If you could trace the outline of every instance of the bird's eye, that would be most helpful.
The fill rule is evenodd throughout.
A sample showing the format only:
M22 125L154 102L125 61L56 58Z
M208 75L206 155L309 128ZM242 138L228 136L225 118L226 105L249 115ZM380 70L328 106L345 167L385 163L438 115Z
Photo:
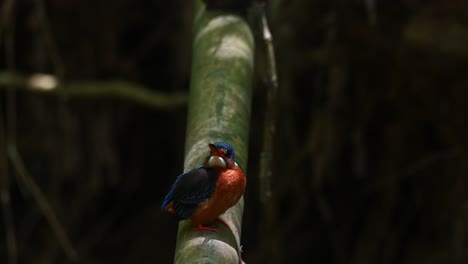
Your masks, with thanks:
M226 155L227 154L227 150L225 149L221 149L221 152Z

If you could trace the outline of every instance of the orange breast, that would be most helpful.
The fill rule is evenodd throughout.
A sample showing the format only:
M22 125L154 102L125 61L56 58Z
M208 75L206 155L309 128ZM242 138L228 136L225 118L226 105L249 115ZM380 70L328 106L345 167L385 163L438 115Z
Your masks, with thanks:
M236 204L244 193L246 185L246 180L242 170L238 167L222 171L221 170L216 186L216 188L212 196L195 211L191 218L192 222L192 225L196 226L200 224L204 225L213 222L218 216L222 214L228 209Z

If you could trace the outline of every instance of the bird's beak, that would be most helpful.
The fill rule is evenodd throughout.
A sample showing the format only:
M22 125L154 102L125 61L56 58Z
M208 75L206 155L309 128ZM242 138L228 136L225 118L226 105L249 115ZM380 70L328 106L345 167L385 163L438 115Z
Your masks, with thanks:
M211 155L214 156L224 157L224 154L220 151L218 150L214 144L210 144L208 145L211 151Z
M226 168L226 161L224 160L224 156L225 156L214 144L210 144L208 145L211 151L211 154L207 161L206 167L219 167Z

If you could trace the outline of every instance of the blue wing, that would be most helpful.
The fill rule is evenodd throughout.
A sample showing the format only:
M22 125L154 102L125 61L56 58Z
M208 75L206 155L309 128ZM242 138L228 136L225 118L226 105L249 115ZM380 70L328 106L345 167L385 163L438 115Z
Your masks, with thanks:
M215 189L218 175L214 170L200 166L178 176L171 189L164 199L163 203L161 207L164 211L172 201L172 210L175 215L181 219L186 219L190 217L198 206L202 202L209 198Z

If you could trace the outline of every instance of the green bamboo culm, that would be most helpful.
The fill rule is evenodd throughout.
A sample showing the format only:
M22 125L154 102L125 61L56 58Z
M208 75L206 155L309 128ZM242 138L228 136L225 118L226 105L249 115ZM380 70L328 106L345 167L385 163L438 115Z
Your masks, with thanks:
M244 17L228 12L206 10L199 0L197 4L194 30L191 84L190 89L186 141L185 170L189 170L200 164L209 153L208 144L223 141L230 143L235 149L237 162L245 172L247 164L247 152L249 129L254 50L254 42L251 30ZM175 254L175 263L240 263L240 247L241 223L244 203L243 198L223 215L222 219L230 226L230 230L218 223L213 224L220 232L192 231L190 221L180 221Z

